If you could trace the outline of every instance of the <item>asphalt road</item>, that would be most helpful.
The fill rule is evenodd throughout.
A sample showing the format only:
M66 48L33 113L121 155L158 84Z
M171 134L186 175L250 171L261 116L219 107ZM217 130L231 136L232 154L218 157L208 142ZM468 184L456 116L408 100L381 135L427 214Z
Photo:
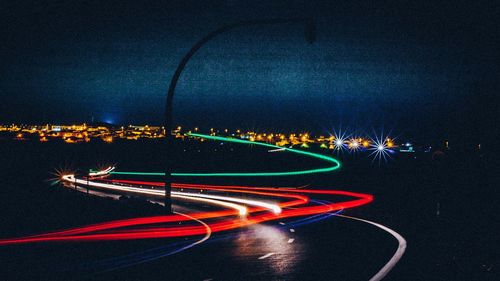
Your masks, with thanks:
M253 224L223 232L212 233L209 224L218 218L213 218L205 222L188 215L201 212L199 205L182 204L182 200L174 206L176 212L202 225L206 230L206 234L172 239L154 239L134 249L130 249L130 241L90 242L71 242L70 247L65 247L59 243L52 244L48 243L8 246L6 251L24 250L13 255L17 259L25 260L25 264L8 262L10 268L16 268L17 276L28 279L52 279L65 278L97 280L108 280L116 277L122 280L315 280L380 280L394 267L402 256L407 243L400 235L384 226L366 220L344 215L346 211L326 212L304 216L275 220L258 224ZM91 189L90 194L96 196L117 198L116 191L112 194ZM313 201L314 205L325 205L324 201ZM76 257L83 252L76 249L84 249L85 255ZM84 187L75 190L86 193ZM44 261L33 266L33 261Z

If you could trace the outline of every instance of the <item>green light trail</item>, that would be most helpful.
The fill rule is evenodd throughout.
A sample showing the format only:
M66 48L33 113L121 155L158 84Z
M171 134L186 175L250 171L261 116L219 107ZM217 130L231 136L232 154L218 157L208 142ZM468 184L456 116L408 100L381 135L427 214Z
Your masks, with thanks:
M303 170L279 172L250 172L220 173L172 173L171 176L192 177L242 177L273 176L288 176L309 174L330 172L339 169L341 166L340 162L334 158L324 155L290 148L282 147L266 143L256 142L234 138L230 138L218 136L213 136L201 134L190 133L189 136L198 137L209 140L255 145L277 149L283 149L290 152L307 156L326 161L335 165L329 167ZM114 171L109 174L124 175L158 176L164 176L164 173L160 172L120 172Z

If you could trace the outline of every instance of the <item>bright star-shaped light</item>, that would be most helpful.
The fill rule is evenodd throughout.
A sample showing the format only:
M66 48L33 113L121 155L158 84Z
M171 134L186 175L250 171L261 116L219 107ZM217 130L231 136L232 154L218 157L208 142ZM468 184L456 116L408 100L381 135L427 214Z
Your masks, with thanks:
M358 140L354 138L349 141L349 145L348 146L351 151L356 151L360 148L360 144Z
M335 151L338 153L347 149L347 137L345 133L341 130L340 130L337 132L334 130L333 134L331 134L331 138L333 139L333 142L330 143Z
M384 138L381 134L380 138L376 137L372 139L372 144L370 150L374 151L369 155L374 157L373 160L374 162L377 158L379 162L379 164L383 158L384 162L391 158L389 153L392 151L390 149L393 145L392 140L388 138Z

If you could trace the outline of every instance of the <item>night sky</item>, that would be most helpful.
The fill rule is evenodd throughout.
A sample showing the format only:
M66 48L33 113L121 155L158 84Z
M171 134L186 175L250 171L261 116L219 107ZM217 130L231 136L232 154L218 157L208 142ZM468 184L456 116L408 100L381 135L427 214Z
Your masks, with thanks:
M340 126L365 130L392 130L400 134L438 138L459 137L469 133L488 137L487 131L495 127L500 75L500 42L498 18L500 7L498 1L460 1L416 3L422 1L246 1L166 1L160 4L150 1L133 1L139 3L92 1L3 1L0 5L0 123L22 122L37 123L104 122L115 124L160 124L163 120L165 97L171 77L180 59L198 39L219 26L241 20L313 16L317 24L317 42L308 45L304 37L304 28L299 24L245 27L221 35L200 50L188 64L180 79L176 92L174 111L176 123L185 126L254 129L305 129L324 133Z

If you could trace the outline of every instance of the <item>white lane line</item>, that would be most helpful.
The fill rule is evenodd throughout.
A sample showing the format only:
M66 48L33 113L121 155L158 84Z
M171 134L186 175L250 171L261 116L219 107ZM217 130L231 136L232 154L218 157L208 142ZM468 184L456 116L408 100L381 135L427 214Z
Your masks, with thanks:
M288 241L288 243L293 243L295 239L294 238L290 238Z
M367 220L349 216L341 215L337 214L336 216L359 221L367 223L375 226L387 232L397 239L399 244L397 249L393 256L369 281L378 281L384 278L400 260L406 250L407 244L406 240L397 232L383 225Z
M265 259L275 254L276 253L272 252L270 253L269 253L258 258L260 260Z
M201 239L193 243L182 248L181 248L179 252L190 248L194 246L202 243L209 239L212 233L212 231L210 227L204 222L189 215L183 213L177 212L174 211L174 213L181 215L196 221L203 225L206 229L206 235Z
M279 222L280 225L287 225L283 222Z
M294 233L295 231L296 230L292 228L291 227L290 232Z

